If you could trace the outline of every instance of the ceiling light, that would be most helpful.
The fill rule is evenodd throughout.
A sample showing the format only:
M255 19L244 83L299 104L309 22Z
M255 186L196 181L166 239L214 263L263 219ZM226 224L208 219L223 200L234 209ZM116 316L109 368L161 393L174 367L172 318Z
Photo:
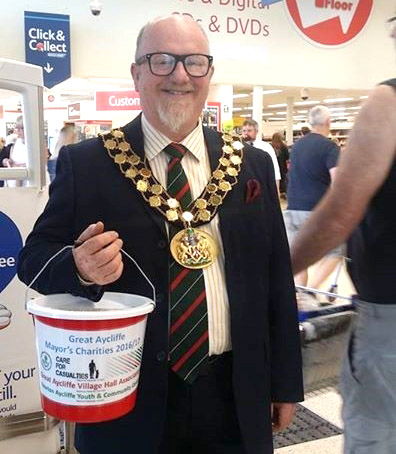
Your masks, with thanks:
M286 119L286 118L270 117L267 119L271 120L280 121L285 121Z
M315 100L311 100L313 101L302 101L296 102L293 104L299 106L308 105L319 104L319 101Z
M354 100L354 98L346 97L342 98L334 98L324 99L324 103L335 103L339 102L350 101Z
M308 113L308 110L298 110L298 113Z
M262 93L264 95L271 94L280 93L284 90L276 89L272 89L274 90L263 90Z
M244 110L240 107L235 108L231 109L234 111L237 111Z
M366 95L364 96L360 96L360 99L366 99L369 97Z
M266 106L269 107L273 108L276 107L284 107L288 105L285 103L281 103L279 104L273 104Z
M269 112L271 113L264 113L261 115L265 116L269 116L274 115L274 112Z
M250 95L248 94L236 94L232 96L235 100L237 98L242 98L247 97Z
M276 112L276 115L285 115L288 113L285 111L279 111L281 112Z
M242 117L251 117L251 114L241 114L243 115L239 115Z

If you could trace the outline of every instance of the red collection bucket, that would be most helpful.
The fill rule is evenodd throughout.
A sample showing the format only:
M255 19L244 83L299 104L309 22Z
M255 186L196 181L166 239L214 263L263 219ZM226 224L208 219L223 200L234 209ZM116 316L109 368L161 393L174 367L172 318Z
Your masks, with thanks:
M144 341L147 316L154 308L154 301L148 298L136 295L106 292L98 303L94 303L86 299L66 294L59 294L32 299L27 304L27 309L34 317L39 368L40 386L43 410L48 414L59 419L72 422L89 423L105 421L118 418L131 411L135 405Z

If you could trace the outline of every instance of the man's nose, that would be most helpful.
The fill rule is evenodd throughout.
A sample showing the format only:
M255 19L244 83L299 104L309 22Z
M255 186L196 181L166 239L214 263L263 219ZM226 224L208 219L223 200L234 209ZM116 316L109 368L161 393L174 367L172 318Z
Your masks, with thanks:
M183 63L184 62L178 61L175 68L171 75L172 79L178 81L178 82L189 81L189 76L184 67Z

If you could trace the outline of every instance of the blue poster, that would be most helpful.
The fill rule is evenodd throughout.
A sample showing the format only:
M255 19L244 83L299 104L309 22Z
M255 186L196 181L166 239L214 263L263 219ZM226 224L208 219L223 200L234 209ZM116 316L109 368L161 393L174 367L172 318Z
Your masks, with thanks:
M14 222L4 213L0 211L0 293L4 290L14 277L17 271L17 261L19 252L22 248L22 238L18 228Z
M50 88L71 77L70 52L70 24L69 15L42 13L25 11L24 15L25 25L25 59L27 63L38 65L43 68L44 82L45 87Z

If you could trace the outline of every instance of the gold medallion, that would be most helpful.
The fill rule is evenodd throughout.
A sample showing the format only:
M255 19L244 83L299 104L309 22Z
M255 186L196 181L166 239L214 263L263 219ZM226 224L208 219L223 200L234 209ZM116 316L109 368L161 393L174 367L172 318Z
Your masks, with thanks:
M139 156L135 155L132 155L129 159L129 162L130 160L131 164L136 165L140 163L140 159Z
M137 175L137 170L133 167L129 168L126 172L126 176L131 179L136 177Z
M173 209L170 209L166 211L166 216L169 221L174 221L178 220L178 213L177 211Z
M180 205L178 200L174 198L169 198L171 199L168 199L167 203L170 208L174 209L179 207L179 205Z
M199 219L205 222L209 221L211 218L211 214L209 210L199 210L198 213Z
M105 141L105 147L109 150L114 150L116 147L117 146L117 142L116 141L112 139L109 139Z
M222 197L216 194L212 194L209 199L209 203L214 206L217 206L221 204L222 202Z
M238 170L232 167L228 167L226 170L227 172L230 176L234 176L238 175Z
M126 142L121 142L119 145L119 149L124 152L128 151L130 148L129 144Z
M124 154L120 153L121 154L117 154L114 159L117 164L122 164L126 162L126 156Z
M207 205L207 201L205 199L199 198L200 199L196 199L195 204L195 206L199 209L205 209Z
M121 139L124 137L124 133L121 131L117 129L116 129L112 131L114 132L113 133L114 137Z
M207 185L207 191L210 193L215 193L217 190L217 185L212 183Z
M195 269L201 269L210 266L215 260L218 254L218 248L216 242L209 234L202 230L189 227L177 233L171 240L170 247L173 258L181 265L186 268Z
M241 164L242 161L240 157L236 155L234 155L230 158L231 162L235 165L237 165Z
M140 191L143 192L147 191L148 187L148 185L147 181L143 180L139 180L136 184L136 188Z
M213 177L218 180L219 180L223 179L225 175L223 171L221 170L215 170L213 173Z
M219 189L222 191L227 192L231 190L232 188L231 184L228 181L222 180L219 183Z
M226 158L220 158L219 161L220 162L222 166L227 167L230 165L230 160ZM232 157L231 158L232 160Z
M152 196L149 198L149 202L150 206L154 207L158 207L161 206L161 200L159 196Z
M151 171L148 169L144 168L140 170L140 174L145 178L150 178L151 174Z
M163 191L163 189L161 185L159 184L153 184L151 187L151 192L156 195L160 195Z

